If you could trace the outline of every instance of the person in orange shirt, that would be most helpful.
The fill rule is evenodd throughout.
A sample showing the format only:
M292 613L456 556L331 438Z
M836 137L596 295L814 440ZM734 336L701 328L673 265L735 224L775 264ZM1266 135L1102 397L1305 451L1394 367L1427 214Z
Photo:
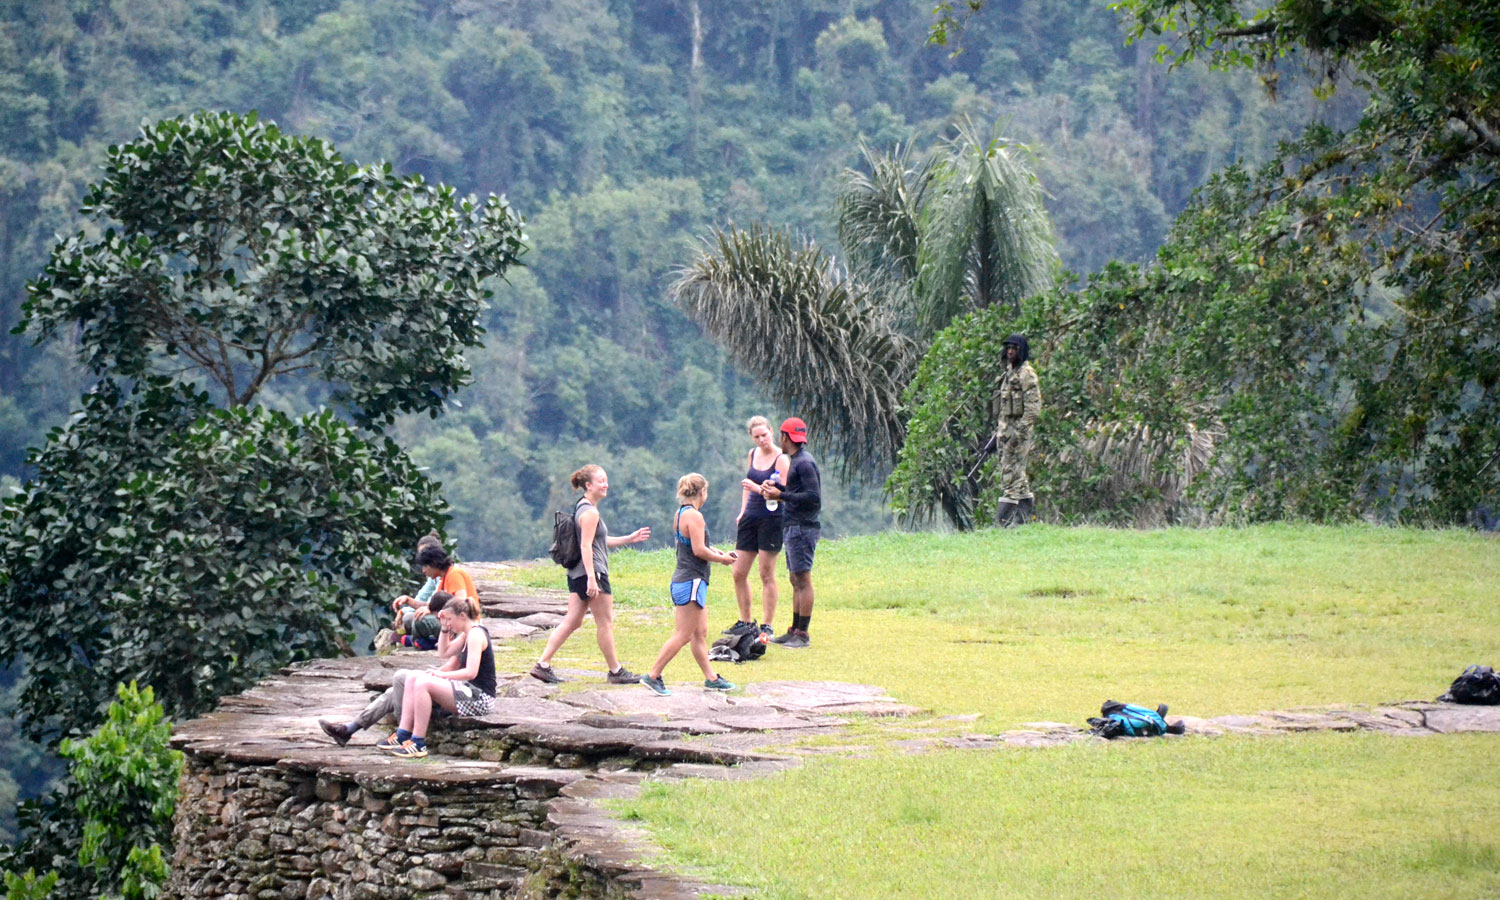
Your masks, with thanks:
M478 593L472 578L464 569L456 565L441 546L426 546L417 554L416 562L427 577L439 579L438 590L447 592L456 597L467 596L479 602Z

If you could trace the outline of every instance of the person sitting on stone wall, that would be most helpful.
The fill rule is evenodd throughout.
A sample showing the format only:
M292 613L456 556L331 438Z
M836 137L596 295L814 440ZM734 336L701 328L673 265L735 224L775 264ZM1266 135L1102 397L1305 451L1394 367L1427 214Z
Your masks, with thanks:
M403 595L392 601L393 620L390 626L379 631L374 640L375 650L379 653L396 646L402 646L425 650L435 649L439 630L435 613L429 609L428 602L434 593L439 590L441 577L428 577L424 571L425 582L415 596ZM428 546L443 550L442 543L435 531L419 538L415 549L419 556Z
M435 707L459 717L486 715L494 706L497 684L493 643L487 630L480 624L481 608L475 597L455 596L438 615L451 641L462 649L437 670L408 675L407 691L397 732L375 746L402 758L416 759L427 756L425 737Z
M352 720L346 723L339 723L324 719L319 720L320 727L342 747L346 745L354 734L378 723L388 716L394 716L399 723L402 712L402 703L409 678L420 673L408 670L400 670L395 673L392 686L370 703ZM448 634L440 628L437 649L439 660L447 659L459 653L460 645L450 640ZM444 590L433 593L426 606L436 618L453 596Z

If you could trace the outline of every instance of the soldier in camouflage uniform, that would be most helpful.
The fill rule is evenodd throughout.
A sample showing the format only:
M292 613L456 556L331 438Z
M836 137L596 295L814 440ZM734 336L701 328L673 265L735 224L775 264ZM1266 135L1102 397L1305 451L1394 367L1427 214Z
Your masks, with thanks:
M1000 451L1001 498L998 506L996 523L1000 528L1031 521L1034 510L1034 498L1026 473L1027 460L1032 446L1033 428L1041 407L1041 394L1037 375L1028 363L1029 345L1024 335L1014 334L1006 339L1003 346L1007 367L1001 378L998 400L998 426L995 440Z

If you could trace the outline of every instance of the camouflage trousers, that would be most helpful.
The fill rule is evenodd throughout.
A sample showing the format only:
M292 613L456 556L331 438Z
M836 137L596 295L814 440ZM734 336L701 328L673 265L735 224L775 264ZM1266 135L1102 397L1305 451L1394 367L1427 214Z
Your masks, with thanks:
M1018 501L1033 497L1026 471L1027 462L1032 446L1032 428L1016 422L1003 422L998 439L1000 450L999 474L1002 499Z

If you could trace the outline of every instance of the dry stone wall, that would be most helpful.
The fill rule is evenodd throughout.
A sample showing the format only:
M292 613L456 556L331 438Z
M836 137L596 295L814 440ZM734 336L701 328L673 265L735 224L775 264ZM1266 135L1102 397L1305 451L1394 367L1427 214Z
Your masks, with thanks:
M340 747L318 727L318 718L347 721L390 683L396 670L426 668L432 655L405 651L390 656L317 661L293 667L241 694L222 700L216 712L179 726L172 740L186 761L174 831L175 857L167 897L239 900L404 900L418 898L549 900L555 898L666 900L738 893L733 887L708 885L653 867L656 849L647 835L617 820L599 801L634 794L646 778L756 777L795 762L776 748L845 723L845 714L903 715L914 711L871 687L833 683L762 682L730 696L685 688L664 699L636 685L564 691L517 673L502 674L495 710L484 718L436 720L428 736L432 755L422 761L391 758L372 746L387 733L377 728ZM561 597L502 591L479 580L492 633L519 636L546 628L562 603ZM571 672L571 677L603 681L603 673Z

